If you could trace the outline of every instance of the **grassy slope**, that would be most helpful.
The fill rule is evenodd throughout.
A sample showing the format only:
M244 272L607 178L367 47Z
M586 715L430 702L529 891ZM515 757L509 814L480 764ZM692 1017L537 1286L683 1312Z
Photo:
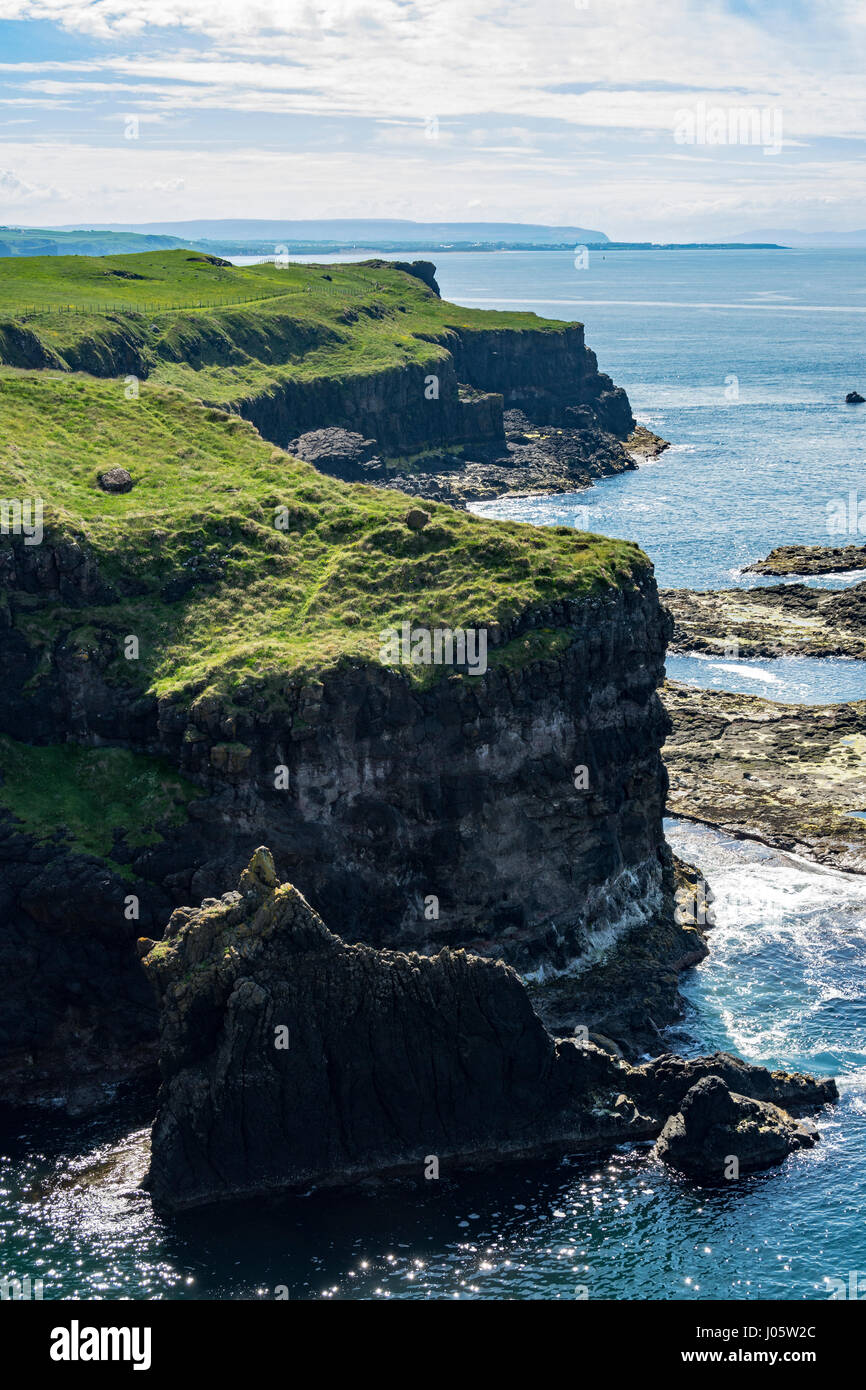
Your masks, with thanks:
M216 265L196 252L175 251L100 258L58 257L0 260L0 354L2 350L2 319L17 318L62 360L81 345L125 341L143 354L150 377L178 386L211 403L230 404L290 380L333 379L414 362L433 364L445 351L421 335L440 336L455 325L465 329L502 328L559 334L568 326L563 321L538 319L534 314L467 309L442 301L415 277L382 265L314 266L261 264L248 267Z
M44 654L44 672L55 640L86 661L132 632L141 638L140 661L115 660L108 679L187 700L216 693L225 705L240 683L256 682L263 700L277 708L288 683L319 675L345 659L378 660L381 629L403 623L452 627L500 622L561 597L573 598L632 583L649 563L635 545L567 530L483 520L430 503L431 523L419 534L404 525L410 500L394 492L340 483L275 449L239 417L201 405L200 398L227 400L284 378L332 377L434 357L443 350L414 334L441 334L449 324L561 332L565 325L526 314L496 314L444 305L415 278L385 268L260 266L241 270L189 259L185 251L103 259L51 258L0 260L0 344L3 313L24 302L78 304L77 310L36 314L26 324L59 354L77 341L110 342L120 335L149 352L154 369L135 399L127 399L123 378L99 378L69 371L0 369L0 498L43 498L47 538L76 538L92 550L118 601L84 610L17 595L15 622ZM61 828L72 846L108 857L114 826L126 826L128 845L148 843L156 822L171 823L189 790L122 749L83 752L70 745L35 752L5 739L0 750L0 801L42 840ZM552 653L568 639L562 632L536 632L491 654L494 663L522 663ZM97 475L113 465L128 468L136 483L129 494L107 495L97 486ZM193 299L254 299L242 309L189 309ZM166 583L192 573L198 580L180 599L165 590ZM117 313L82 312L82 305L119 302L128 307ZM440 679L443 669L407 669L410 680ZM175 303L177 310L145 315L138 311L154 301ZM289 531L274 526L277 507L289 508ZM148 276L143 282L104 274L114 268Z
M139 399L126 399L122 383L79 375L1 370L0 375L0 497L43 497L46 527L86 538L99 558L101 570L121 594L134 586L144 591L99 610L21 609L17 620L47 643L62 629L85 650L99 627L140 635L141 661L119 663L118 678L133 674L157 693L213 687L226 695L243 675L271 673L283 684L287 671L323 671L345 655L377 660L380 630L408 619L417 624L456 626L500 621L561 596L586 594L625 581L648 563L635 545L573 532L483 520L430 503L431 523L419 534L403 523L410 499L386 490L340 483L266 444L247 422L209 409L162 385L143 383ZM97 486L98 473L111 466L127 467L137 484L128 494L107 495ZM169 578L194 572L205 577L185 598L169 603L158 597ZM276 508L289 507L289 532L275 527Z
M61 831L66 849L103 858L123 877L131 877L130 872L112 859L116 833L124 838L130 851L159 843L161 830L179 826L186 820L186 804L203 794L163 761L117 748L83 749L68 744L34 747L0 735L0 807L12 813L25 833L44 843Z

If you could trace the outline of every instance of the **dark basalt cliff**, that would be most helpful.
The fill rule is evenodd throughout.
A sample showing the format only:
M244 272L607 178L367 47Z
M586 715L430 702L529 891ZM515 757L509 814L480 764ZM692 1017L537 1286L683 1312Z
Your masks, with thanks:
M491 631L490 668L483 677L456 674L419 688L398 671L360 662L345 662L318 681L287 680L275 693L250 680L228 699L206 692L194 700L160 699L116 682L117 637L107 623L116 595L88 554L72 544L6 551L6 626L0 630L0 733L38 743L121 747L167 759L201 789L183 824L142 845L128 845L119 829L111 859L125 876L58 846L35 845L18 831L6 842L3 874L14 944L34 963L21 992L27 1014L41 1014L40 1032L22 1046L18 1005L0 1004L0 1046L5 1039L7 1094L35 1099L59 1082L64 1029L74 1019L82 1069L98 1072L100 1047L122 1077L123 1021L115 1000L135 996L138 1038L153 1024L137 991L132 922L122 912L128 893L138 898L139 930L151 930L176 904L217 892L240 872L254 843L268 840L281 867L317 909L351 939L432 953L446 944L501 958L534 977L539 1009L557 1027L585 1025L613 1035L625 1049L648 1045L679 1011L675 973L704 954L700 933L674 923L673 872L661 828L667 781L659 752L669 725L655 690L662 677L668 622L649 572L596 598L557 603ZM98 603L106 626L95 628L86 655L60 631L50 660L29 645L15 613L61 600L82 607ZM53 884L50 912L33 905L35 881ZM526 660L498 665L497 653L526 644ZM135 1045L129 1066L150 1064L147 1049ZM47 932L55 946L42 956L37 949Z
M625 445L636 428L626 393L598 370L595 354L585 346L582 324L573 324L555 334L516 329L451 328L428 339L445 354L429 364L330 383L315 383L312 391L285 384L263 396L236 406L266 437L348 481L366 481L463 506L469 500L522 491L561 491L589 485L593 478L635 467L635 457ZM319 448L319 433L325 429L343 433L342 449Z
M170 910L173 898L154 884L130 882L95 857L71 853L59 845L38 844L4 819L0 820L0 1040L0 1103L17 1107L60 1107L70 1114L85 1113L107 1103L125 1081L155 1078L157 1010L139 965L134 942L141 932L159 932ZM122 906L130 893L139 893L143 911L139 920L127 920Z
M655 690L662 679L667 623L650 574L638 583L594 599L558 603L491 632L490 668L484 676L454 675L419 689L396 670L357 662L345 664L318 681L286 681L277 698L266 698L252 681L229 700L207 692L194 700L158 699L119 685L106 671L116 652L109 632L91 646L88 661L59 641L50 669L28 689L42 655L30 650L14 621L0 637L0 668L9 678L0 701L0 731L15 737L25 722L31 741L55 742L59 731L84 744L109 742L168 758L210 794L193 808L197 824L208 828L214 844L203 862L192 853L181 872L178 845L141 850L132 870L179 893L198 895L239 871L252 839L267 836L279 861L319 910L365 940L433 949L446 942L496 952L525 970L543 962L560 967L587 948L587 931L603 933L623 920L644 921L665 909L661 823L667 783L659 751L669 727ZM106 586L81 553L47 547L15 550L22 567L7 570L7 593L106 599ZM519 665L497 665L499 648L541 639L538 658ZM428 896L438 899L438 916L424 915Z
M447 1178L456 1168L565 1149L582 1150L653 1137L692 1085L707 1076L727 1095L724 1080L734 1074L745 1089L814 1108L835 1097L834 1083L768 1072L722 1054L689 1062L669 1057L634 1069L591 1044L554 1039L544 1028L516 974L504 964L445 949L432 957L350 945L329 931L291 884L278 884L271 853L258 849L235 891L174 913L161 942L142 941L146 965L162 1008L162 1079L147 1185L158 1208L176 1210L221 1201L265 1196L315 1184L345 1183L377 1173Z

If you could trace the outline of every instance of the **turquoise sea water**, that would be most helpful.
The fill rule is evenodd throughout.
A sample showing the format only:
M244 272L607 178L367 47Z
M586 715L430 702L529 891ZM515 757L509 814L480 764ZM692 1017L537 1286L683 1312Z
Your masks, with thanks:
M297 1298L571 1299L582 1285L591 1299L826 1299L830 1281L866 1267L866 881L682 822L670 822L668 836L677 851L704 869L718 898L710 957L683 981L689 1011L671 1044L691 1053L726 1047L756 1061L839 1077L842 1103L821 1117L822 1143L777 1170L702 1192L648 1159L646 1148L625 1149L609 1157L527 1165L454 1181L297 1198L276 1209L237 1208L162 1222L135 1191L145 1114L12 1128L0 1142L0 1249L5 1272L44 1278L45 1297L272 1298L278 1285ZM866 387L866 254L804 252L594 252L585 271L566 253L457 254L436 256L443 295L456 301L582 319L601 366L628 390L637 416L674 443L658 461L571 497L500 502L478 510L548 524L574 523L639 541L652 556L661 585L705 588L742 583L741 568L779 543L854 540L827 532L827 506L854 493L866 501L866 407L844 407L845 391ZM678 656L667 667L675 678L805 703L866 697L866 662L723 662ZM854 577L815 581L837 588Z

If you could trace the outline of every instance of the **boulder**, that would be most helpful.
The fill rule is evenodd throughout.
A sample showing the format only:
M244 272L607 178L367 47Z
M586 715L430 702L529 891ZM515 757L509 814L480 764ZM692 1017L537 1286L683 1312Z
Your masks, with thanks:
M127 470L119 467L114 467L99 475L99 486L108 493L125 493L130 491L134 485L132 477Z
M351 481L357 480L363 473L363 465L370 462L376 453L378 443L373 439L368 439L359 433L339 427L329 427L306 432L287 444L287 452L326 472Z
M429 513L419 508L411 508L406 515L405 519L405 523L408 528L414 531L421 531L429 522L431 518Z
M683 1099L679 1111L667 1120L655 1147L655 1155L671 1166L700 1181L719 1182L780 1163L792 1152L813 1146L819 1136L817 1131L795 1120L777 1105L748 1097L730 1090L718 1076L705 1076L690 1088Z
M848 404L855 404L864 403L864 398L860 393L855 390L848 392L845 399Z

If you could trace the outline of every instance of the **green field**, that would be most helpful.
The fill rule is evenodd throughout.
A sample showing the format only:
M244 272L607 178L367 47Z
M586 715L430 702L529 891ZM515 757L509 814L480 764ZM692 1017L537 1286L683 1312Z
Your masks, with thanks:
M220 258L182 249L100 257L55 255L0 259L0 313L7 315L69 308L88 309L110 307L125 311L144 310L150 306L196 307L203 303L216 305L302 289L303 267L264 265L243 268L220 263Z
M576 596L628 581L648 563L635 545L569 531L485 521L442 505L425 504L432 521L419 533L404 524L410 500L392 491L342 483L273 448L246 421L203 406L168 388L144 382L138 399L126 399L122 383L79 375L1 370L0 375L0 495L43 498L47 537L72 536L92 550L117 599L101 608L20 607L15 621L48 652L60 632L85 655L103 629L141 637L141 660L116 662L117 681L135 677L155 692L217 690L226 693L249 674L283 680L287 672L323 670L346 656L377 660L380 631L405 619L427 626L475 626L507 618L562 596ZM98 474L112 466L126 467L136 482L132 492L109 496L98 487ZM169 581L191 581L190 592L173 601L161 597Z
M64 370L81 366L98 375L120 375L123 364L148 378L179 386L212 404L234 406L248 396L274 390L287 380L335 379L415 362L435 367L447 349L429 338L443 339L451 329L513 329L560 334L568 325L529 314L466 309L442 301L419 279L380 262L340 266L278 265L268 262L238 269L197 253L178 250L103 258L43 257L0 260L0 362L15 366L42 365Z
M47 543L71 537L91 552L112 592L99 607L76 607L17 596L14 621L49 662L58 639L85 661L131 632L140 638L140 659L113 658L108 678L161 695L217 693L228 699L241 681L261 680L276 700L288 677L320 672L345 659L378 660L381 630L408 620L417 625L453 627L500 623L561 597L576 597L631 582L649 563L635 545L569 531L482 520L443 505L425 504L432 521L418 533L404 523L410 500L392 491L341 483L276 449L239 416L203 403L201 397L262 378L333 376L421 359L444 350L415 335L442 331L449 321L563 331L527 315L498 315L446 305L414 277L384 266L224 268L177 251L91 261L57 258L0 262L0 291L9 302L23 290L88 302L108 268L133 268L147 280L121 281L124 293L182 299L196 293L261 293L249 309L168 312L152 321L130 309L121 314L47 313L24 324L0 321L0 348L20 345L22 328L37 328L50 364L39 370L0 366L0 497L43 499ZM130 335L152 355L154 369L131 396L123 377L68 371L61 352L84 333L108 355L117 335ZM116 465L130 471L133 491L110 496L98 486L99 474ZM497 652L497 660L526 661L543 654L544 639ZM412 680L439 678L442 668L410 668ZM201 344L216 332L210 366L201 365Z

